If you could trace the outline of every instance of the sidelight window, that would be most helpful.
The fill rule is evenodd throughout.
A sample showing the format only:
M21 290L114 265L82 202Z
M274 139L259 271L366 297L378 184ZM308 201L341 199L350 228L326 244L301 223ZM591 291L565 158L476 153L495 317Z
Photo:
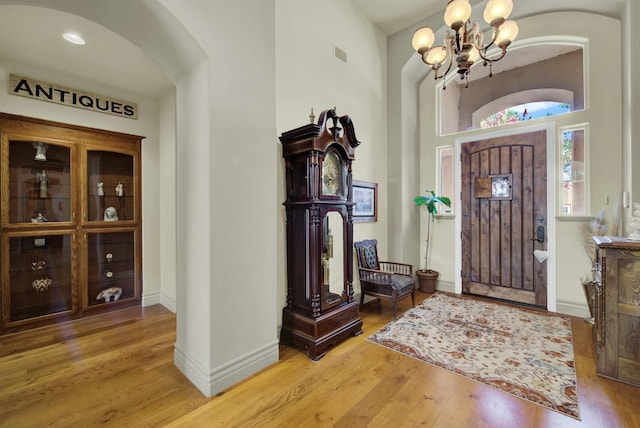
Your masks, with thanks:
M587 126L582 126L578 127L561 128L560 133L559 174L560 180L558 180L560 185L559 193L560 197L559 205L561 215L587 215L587 186Z
M454 192L454 146L440 146L436 148L436 158L437 162L436 169L436 192L438 196L445 196L451 199L451 206L449 207L442 205L438 212L440 214L453 214L455 201Z

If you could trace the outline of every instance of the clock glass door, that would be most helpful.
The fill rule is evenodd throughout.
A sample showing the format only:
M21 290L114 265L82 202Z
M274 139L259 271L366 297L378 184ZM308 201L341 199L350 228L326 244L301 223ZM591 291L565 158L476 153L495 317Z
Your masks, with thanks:
M341 302L345 297L344 270L344 248L343 225L343 216L338 212L332 211L327 213L322 224L323 234L322 262L323 290L323 306L329 306Z

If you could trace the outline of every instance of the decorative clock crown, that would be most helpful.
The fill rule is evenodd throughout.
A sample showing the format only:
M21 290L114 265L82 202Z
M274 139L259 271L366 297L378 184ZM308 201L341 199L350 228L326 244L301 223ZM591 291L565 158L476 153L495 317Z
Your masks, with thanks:
M349 159L354 159L354 149L362 143L357 139L352 121L348 115L338 116L335 107L324 111L318 116L317 124L311 123L289 131L285 132L281 135L280 140L283 145L285 157L309 149L318 150L324 152L329 145L337 143L341 146ZM307 140L308 146L306 143L300 144L302 140Z

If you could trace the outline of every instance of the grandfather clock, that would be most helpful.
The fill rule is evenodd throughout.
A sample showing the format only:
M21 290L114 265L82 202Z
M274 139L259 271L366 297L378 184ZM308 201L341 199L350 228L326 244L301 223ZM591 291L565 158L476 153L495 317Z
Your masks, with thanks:
M362 322L359 317L358 302L354 299L353 282L353 238L352 163L355 159L354 150L360 143L356 138L352 123L348 115L338 117L335 108L321 112L317 124L313 123L283 133L280 138L286 165L286 196L287 270L288 276L287 305L283 310L283 324L281 332L281 343L296 345L305 349L311 359L318 360L323 356L329 346L351 335L362 334Z

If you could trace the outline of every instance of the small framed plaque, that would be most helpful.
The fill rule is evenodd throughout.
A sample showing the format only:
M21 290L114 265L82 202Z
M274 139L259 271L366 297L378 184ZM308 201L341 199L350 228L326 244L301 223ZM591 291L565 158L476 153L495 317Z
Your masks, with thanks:
M491 175L491 198L494 199L510 200L512 196L512 174L499 174L497 175Z

